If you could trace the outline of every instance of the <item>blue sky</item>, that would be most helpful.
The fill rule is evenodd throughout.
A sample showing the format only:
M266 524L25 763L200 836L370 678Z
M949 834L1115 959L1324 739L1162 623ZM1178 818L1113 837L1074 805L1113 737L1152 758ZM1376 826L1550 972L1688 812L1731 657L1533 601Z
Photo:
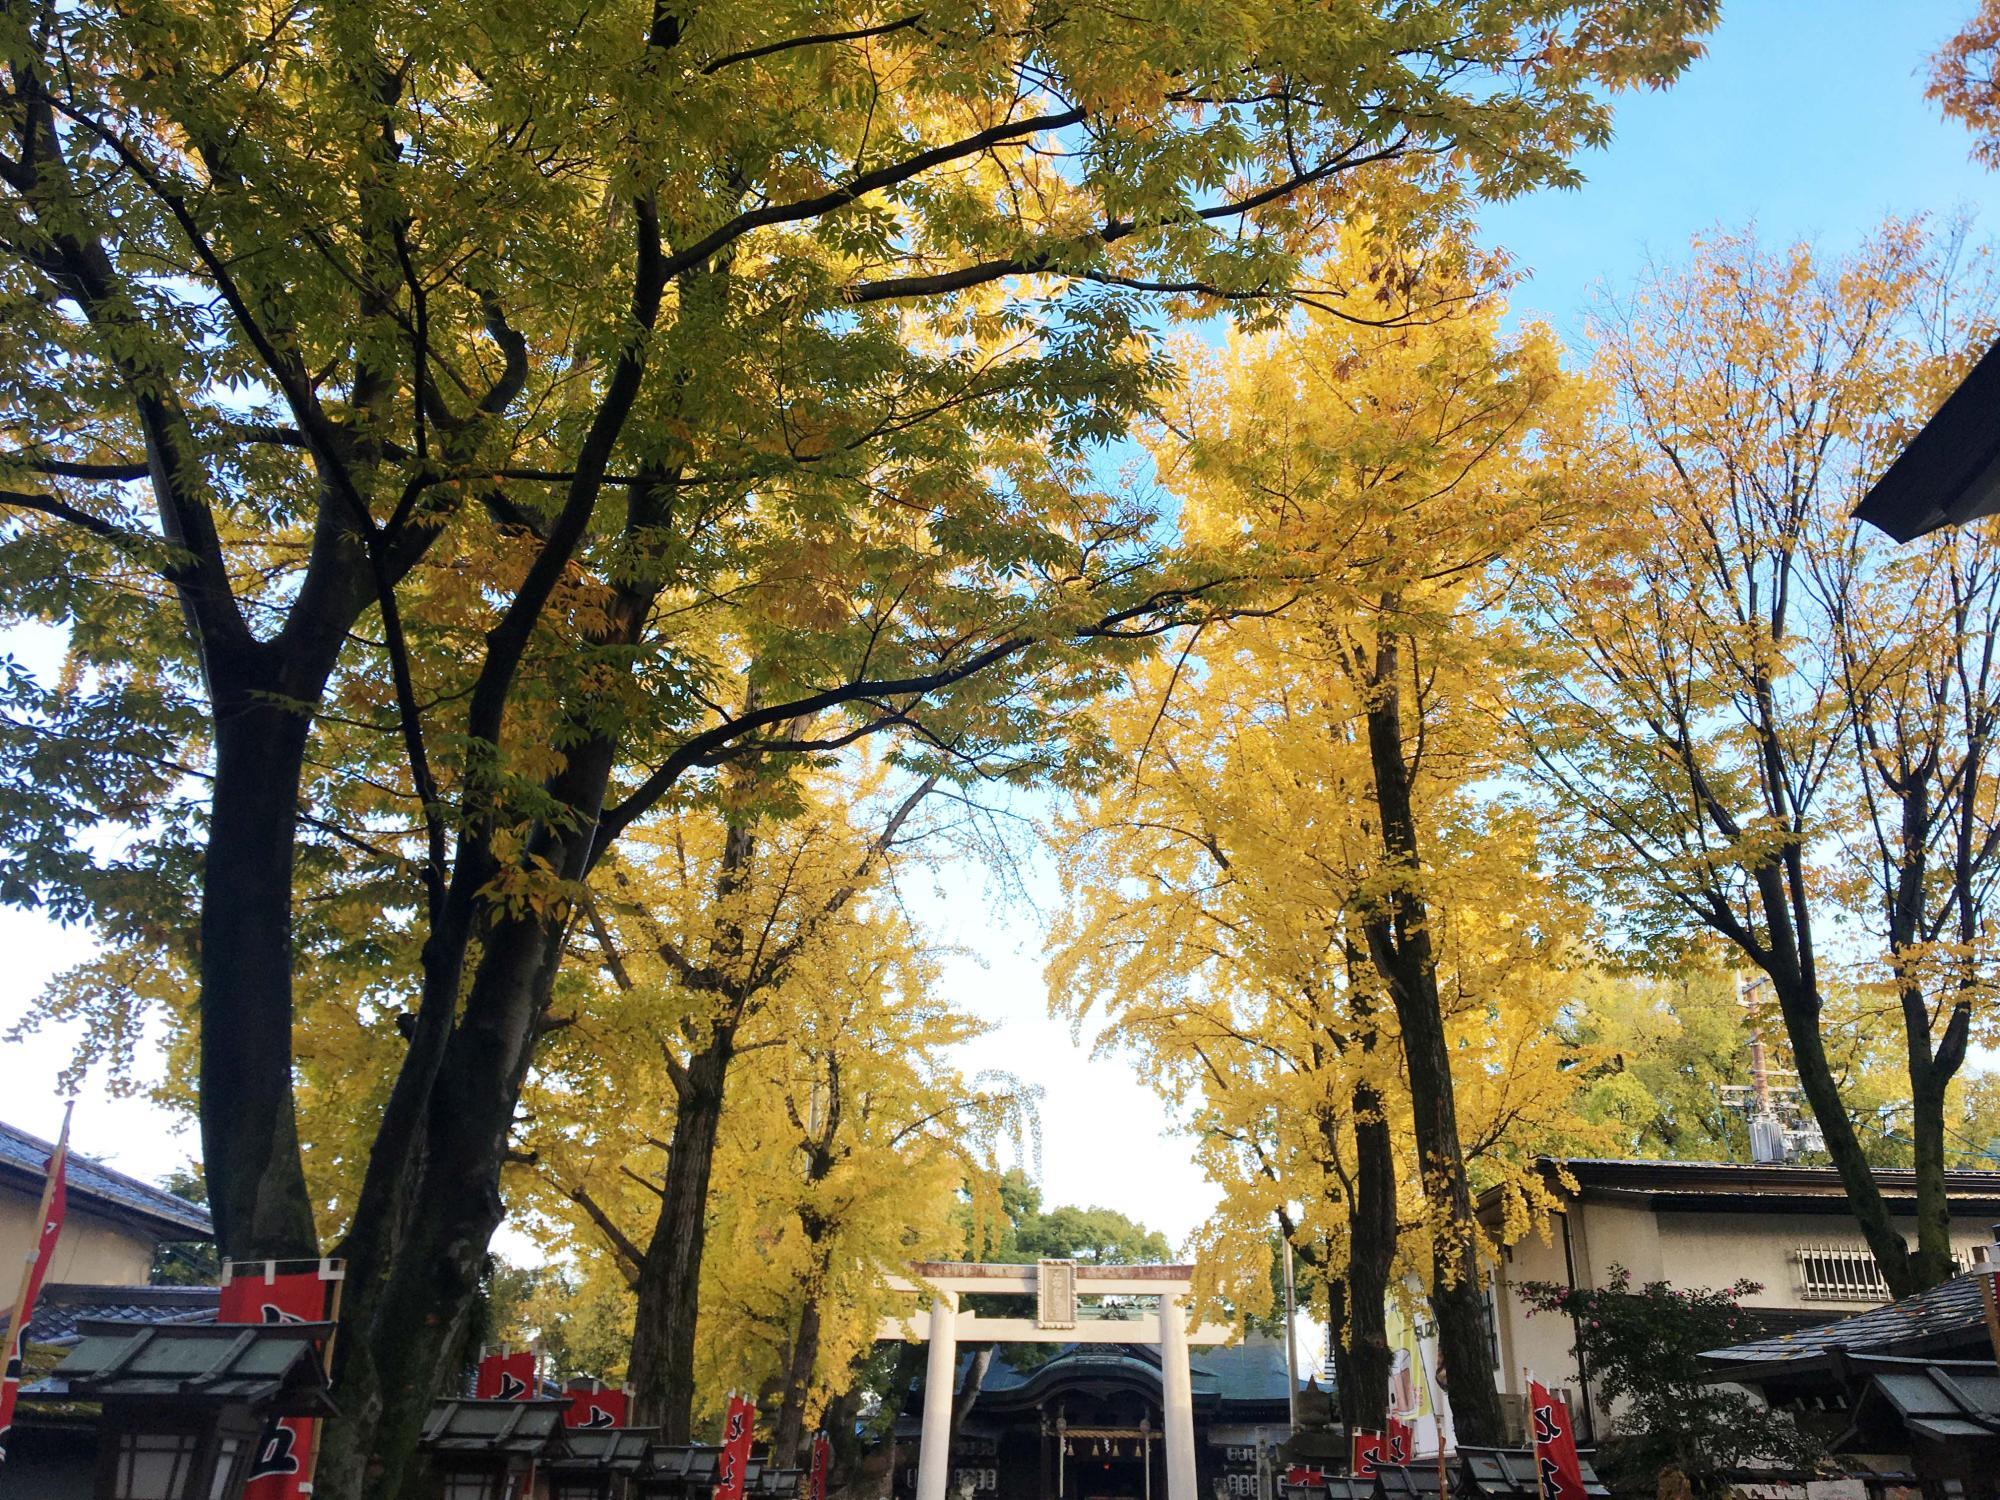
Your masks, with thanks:
M1724 0L1724 20L1708 39L1708 52L1667 92L1619 95L1614 141L1578 161L1589 180L1579 191L1538 193L1488 208L1482 217L1487 241L1510 250L1532 277L1515 295L1517 311L1544 316L1572 345L1583 342L1587 306L1597 287L1624 292L1651 259L1669 263L1683 257L1691 236L1709 228L1755 225L1768 241L1807 239L1834 253L1848 248L1887 216L1983 209L2000 191L2000 180L1968 160L1969 133L1944 119L1924 95L1928 56L1972 14L1974 0Z
M1835 254L1853 245L1886 215L1983 210L2000 184L1967 160L1968 137L1923 98L1926 57L1972 12L1973 0L1726 0L1727 15L1703 59L1668 93L1621 96L1614 142L1579 162L1590 181L1578 192L1537 194L1487 211L1485 238L1512 251L1531 277L1514 296L1518 313L1545 318L1575 347L1583 343L1588 305L1598 289L1626 292L1649 260L1677 261L1696 232L1756 223L1766 240L1810 239ZM1048 1020L1040 967L1041 915L997 904L976 870L949 873L940 896L917 903L943 941L967 951L946 975L953 996L997 1023L972 1065L1009 1070L1043 1085L1046 1197L1118 1207L1181 1241L1214 1202L1157 1101L1120 1058L1094 1058L1071 1043L1067 1024ZM109 1100L93 1085L78 1112L77 1147L143 1176L158 1177L187 1158L194 1144L141 1099ZM88 951L80 933L58 931L32 914L0 909L0 1029L18 1017L49 974ZM52 1078L74 1039L53 1031L0 1050L0 1113L23 1128L52 1133L61 1116Z

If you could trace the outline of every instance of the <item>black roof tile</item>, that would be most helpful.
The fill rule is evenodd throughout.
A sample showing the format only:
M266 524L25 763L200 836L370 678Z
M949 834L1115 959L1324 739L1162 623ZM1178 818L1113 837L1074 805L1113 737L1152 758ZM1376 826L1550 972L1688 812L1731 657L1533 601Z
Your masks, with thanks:
M52 1283L43 1288L28 1330L29 1342L57 1346L72 1346L82 1338L82 1323L107 1320L136 1324L163 1325L196 1325L216 1322L220 1290L212 1286L140 1286Z
M212 1237L212 1224L207 1210L192 1202L97 1163L72 1151L68 1159L67 1177L70 1202L93 1212L138 1221L163 1240L204 1240ZM0 1182L39 1196L54 1144L0 1121Z
M1835 1352L1915 1355L1945 1353L1965 1343L1984 1347L1987 1341L1981 1292L1975 1276L1966 1273L1919 1294L1843 1318L1701 1354L1720 1379L1732 1378L1728 1372L1771 1370L1828 1358Z

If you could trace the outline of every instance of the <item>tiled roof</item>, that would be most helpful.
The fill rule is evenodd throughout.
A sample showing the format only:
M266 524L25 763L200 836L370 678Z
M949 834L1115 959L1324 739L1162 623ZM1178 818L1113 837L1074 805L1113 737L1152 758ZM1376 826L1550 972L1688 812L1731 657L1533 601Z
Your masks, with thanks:
M97 1213L138 1222L163 1240L209 1239L213 1231L206 1208L73 1153L68 1158L67 1182L71 1202ZM54 1144L0 1121L0 1182L39 1196Z
M130 1286L53 1283L43 1288L27 1333L31 1343L62 1346L73 1345L83 1336L79 1325L86 1321L113 1321L161 1326L214 1323L216 1317L220 1291L214 1286Z
M1986 1344L1982 1296L1974 1275L1960 1275L1925 1292L1837 1320L1705 1353L1700 1358L1719 1371L1748 1367L1769 1369L1829 1357L1833 1352L1919 1355L1945 1353L1963 1343Z
M1235 1345L1206 1347L1190 1351L1191 1392L1198 1398L1209 1394L1223 1401L1286 1401L1287 1381L1283 1343L1279 1340L1258 1337ZM1042 1372L1060 1364L1064 1372L1079 1375L1098 1368L1123 1370L1143 1378L1159 1380L1159 1354L1152 1345L1081 1344L1065 1346L1053 1357L1024 1371L1010 1363L1005 1345L996 1351L981 1387L982 1394L1009 1392L1042 1377ZM960 1381L974 1355L962 1351L959 1366Z
M1286 1401L1288 1393L1288 1378L1283 1341L1273 1338L1250 1338L1238 1344L1201 1348L1191 1352L1191 1371L1205 1371L1215 1379L1218 1397L1226 1401Z

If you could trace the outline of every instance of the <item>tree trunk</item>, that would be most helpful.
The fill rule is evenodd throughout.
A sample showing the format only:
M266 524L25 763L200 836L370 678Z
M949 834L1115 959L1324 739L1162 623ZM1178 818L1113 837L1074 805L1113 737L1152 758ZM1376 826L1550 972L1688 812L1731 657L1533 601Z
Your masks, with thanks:
M1386 1326L1386 1306L1397 1239L1394 1147L1382 1100L1372 1085L1356 1084L1353 1097L1357 1165L1354 1194L1349 1205L1349 1261L1346 1278L1346 1325L1341 1343L1346 1355L1338 1399L1347 1428L1384 1431L1391 1358Z
M353 1222L341 1246L349 1270L334 1375L341 1420L328 1424L316 1489L322 1500L394 1500L401 1494L428 1407L462 1361L492 1235L505 1215L499 1189L518 1099L544 1024L570 914L561 901L522 911L488 907L483 893L495 869L490 824L483 815L467 818L446 895L423 949L423 993L411 1042L377 1131ZM585 701L570 720L583 734L543 790L569 814L537 823L519 857L525 867L550 870L565 887L586 877L618 741L592 720L597 705ZM657 586L641 579L619 587L594 648L637 641ZM633 517L651 524L659 518L653 502L634 496Z
M659 1426L665 1443L691 1442L699 1284L706 1239L706 1207L728 1069L734 1053L734 1030L721 1028L688 1064L680 1088L660 1210L640 1273L630 1374L641 1424Z
M1771 979L1791 1046L1802 1092L1824 1136L1826 1148L1848 1198L1849 1207L1893 1297L1901 1298L1920 1289L1905 1239L1896 1228L1846 1107L1825 1048L1820 1023L1821 1000L1797 966L1789 921L1769 922L1770 900L1766 895L1767 922L1774 940L1765 970Z
M1371 956L1391 995L1401 1027L1424 1193L1429 1205L1433 1240L1433 1282L1430 1299L1459 1443L1491 1446L1502 1442L1502 1428L1478 1265L1479 1239L1456 1121L1450 1050L1437 986L1427 907L1416 885L1422 867L1401 723L1400 662L1396 638L1386 630L1378 636L1366 718L1372 775L1386 863L1398 880L1364 924Z
M202 880L199 975L201 1136L204 1167L219 1250L226 1257L245 1259L313 1258L320 1252L299 1150L293 1091L291 900L294 844L309 716L257 685L214 688L215 778Z
M424 1417L461 1359L493 1233L504 1215L499 1186L514 1117L561 958L567 912L554 907L507 916L487 925L458 1022L441 1044L433 1080L413 1079L409 1110L387 1110L373 1152L397 1167L395 1191L364 1197L342 1249L351 1261L335 1375L335 1398L343 1417L330 1425L316 1493L327 1500L393 1500L401 1492ZM529 839L525 858L544 863L566 882L582 879L614 749L601 737L579 746L549 785L550 795L577 814L558 829L546 823ZM428 992L406 1068L419 1066L438 998ZM446 953L426 979L458 971L462 948ZM371 1162L371 1186L383 1176Z
M413 1155L421 1162L404 1223L379 1227L356 1262L368 1271L351 1285L335 1393L343 1418L330 1426L317 1492L331 1500L391 1500L403 1493L419 1432L431 1403L461 1362L492 1235L504 1216L499 1184L515 1110L561 952L561 929L529 918L500 924L487 938L459 1028L452 1034Z
M1913 1077L1913 1134L1918 1243L1910 1257L1913 1279L1921 1289L1938 1285L1956 1275L1950 1239L1951 1213L1947 1190L1943 1084Z
M981 1343L974 1348L971 1360L953 1398L947 1448L956 1444L961 1427L975 1405L994 1358L996 1346L991 1343Z
M796 1468L804 1435L804 1414L818 1355L821 1325L820 1297L816 1290L808 1289L787 1363L778 1414L773 1433L773 1467Z

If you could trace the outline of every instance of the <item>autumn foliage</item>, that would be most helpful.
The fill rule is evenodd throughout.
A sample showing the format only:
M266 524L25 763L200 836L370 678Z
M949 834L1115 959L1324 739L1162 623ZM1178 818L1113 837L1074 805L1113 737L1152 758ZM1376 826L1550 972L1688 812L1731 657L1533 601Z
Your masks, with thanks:
M1434 1308L1464 1439L1500 1436L1481 1306L1506 1242L1546 1230L1546 1153L1670 1149L1729 1136L1695 1101L1735 1048L1717 987L1758 972L1876 1257L1899 1290L1944 1275L1941 1170L1984 1107L1963 1066L1991 1029L2000 558L1984 525L1897 551L1847 523L1853 500L1995 331L1984 255L1949 225L1895 222L1847 257L1717 235L1607 312L1586 351L1511 310L1515 270L1479 237L1480 202L1574 181L1622 89L1670 84L1717 15L1713 0L1449 0L1440 4L582 4L297 8L148 0L11 7L0 18L0 587L52 662L0 669L0 897L89 925L96 946L29 1018L85 1021L79 1066L127 1067L149 1024L168 1037L167 1099L196 1118L223 1251L350 1261L322 1495L403 1494L422 1417L490 1318L576 1320L567 1347L637 1386L641 1417L681 1440L729 1386L760 1392L780 1451L894 1383L872 1341L887 1269L997 1244L1034 1138L1035 1081L992 1075L908 892L936 862L1057 861L1049 993L1182 1109L1223 1206L1195 1237L1211 1307L1258 1316L1277 1234L1340 1329L1350 1420L1380 1408L1387 1300ZM1994 154L1991 7L1939 57L1936 96ZM1897 1151L1918 1168L1923 1213L1907 1244L1883 1212L1873 1167ZM489 1248L510 1219L555 1263L511 1283Z

